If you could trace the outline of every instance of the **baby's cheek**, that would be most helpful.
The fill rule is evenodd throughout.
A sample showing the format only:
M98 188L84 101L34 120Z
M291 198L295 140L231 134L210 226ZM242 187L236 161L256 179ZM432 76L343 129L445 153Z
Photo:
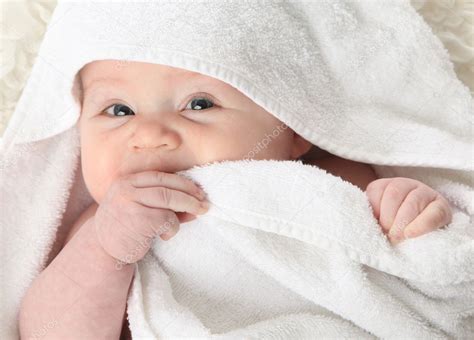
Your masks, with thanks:
M289 129L285 129L276 124L271 124L268 122L262 122L257 120L254 126L248 126L238 130L243 132L237 137L236 137L230 148L235 150L234 159L276 159L281 160L290 159L291 147L291 136L288 132Z
M97 172L97 168L93 166L92 167L92 163L83 159L82 168L83 178L88 191L95 201L99 203L101 196L102 198L102 193L100 189L100 177Z
M268 133L266 133L259 143L264 147L258 153L254 159L266 159L287 160L291 159L291 140L285 133L276 130Z
M108 156L106 156L98 150L88 150L92 152L85 152L82 157L82 168L84 181L90 194L96 202L100 203L102 200L108 188L116 176L120 167Z

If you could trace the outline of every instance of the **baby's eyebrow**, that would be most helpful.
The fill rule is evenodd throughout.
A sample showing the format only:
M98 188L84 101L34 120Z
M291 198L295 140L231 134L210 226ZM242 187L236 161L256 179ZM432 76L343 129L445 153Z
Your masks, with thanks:
M84 95L84 99L86 97L88 93L92 92L93 89L106 85L112 85L118 83L123 83L124 81L118 78L114 78L108 77L106 78L98 78L94 80L86 87L85 87L83 95Z

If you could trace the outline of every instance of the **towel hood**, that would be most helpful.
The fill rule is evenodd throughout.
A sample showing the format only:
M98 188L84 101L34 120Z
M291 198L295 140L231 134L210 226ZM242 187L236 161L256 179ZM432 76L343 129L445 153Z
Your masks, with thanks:
M217 78L235 87L313 144L341 157L374 164L437 167L472 171L474 153L472 133L473 121L473 105L469 91L456 77L446 50L407 1L354 2L338 1L272 2L210 1L162 1L144 2L139 6L132 2L60 2L54 12L29 79L3 138L3 146L46 140L76 126L80 110L71 93L74 77L83 66L91 61L109 59L155 63L186 69Z

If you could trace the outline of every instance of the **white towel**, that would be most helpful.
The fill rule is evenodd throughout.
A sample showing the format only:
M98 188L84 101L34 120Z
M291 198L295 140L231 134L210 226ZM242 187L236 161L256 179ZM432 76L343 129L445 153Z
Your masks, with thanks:
M227 337L259 339L291 339L325 337L373 338L427 339L450 337L469 339L474 333L472 318L474 302L474 231L468 213L459 208L470 204L471 194L468 188L458 188L452 183L444 185L445 190L455 190L462 198L454 208L454 216L449 228L404 241L399 247L391 247L373 216L365 194L357 187L316 167L292 161L244 160L218 163L181 172L204 186L213 205L208 213L182 227L176 236L168 241L156 240L151 252L139 263L128 303L129 320L133 337L138 339L165 338L173 339L189 337L216 338ZM405 168L404 174L416 174Z
M80 2L59 2L53 15L28 81L1 142L0 195L2 201L1 228L2 282L0 339L18 338L17 319L20 302L29 285L57 252L61 239L78 215L92 200L84 185L80 168L80 147L77 125L80 109L74 102L71 92L74 76L87 63L94 60L111 59L149 62L183 68L217 78L232 85L315 145L341 157L374 164L380 176L406 176L421 180L441 192L459 210L457 220L445 230L405 244L428 249L430 239L456 231L460 236L456 244L440 236L441 248L458 249L463 243L467 255L472 247L472 220L472 201L473 178L472 101L468 90L456 77L446 51L407 1L306 1L302 2L278 1L218 1ZM293 335L306 330L305 324L320 325L322 335L352 326L357 337L372 326L354 320L342 307L329 316L295 315L281 321L281 334ZM399 330L424 335L431 331L462 335L467 333L460 323L438 322L429 303L420 312L410 311L421 322L410 330ZM452 262L439 273L440 284L453 288L454 282L442 281L449 277L464 280L467 289L472 288L472 271ZM380 269L367 258L360 270L383 280L389 280L384 272L400 276L391 265ZM254 326L266 328L266 332L275 332L275 318ZM342 249L332 251L340 261L355 261ZM324 246L299 239L300 245L317 249ZM130 321L139 320L139 309L129 310ZM275 274L289 265L282 262L271 268ZM210 193L219 187L204 183L203 188ZM210 220L204 217L189 223L189 230L197 223ZM215 195L210 202L219 207L221 196ZM372 222L367 221L357 229L376 227ZM363 285L358 296L363 296L371 290ZM472 290L464 296L465 302L472 301ZM298 200L300 194L295 186L292 199ZM331 175L326 174L321 182L330 181ZM386 309L395 317L399 313L393 309ZM255 244L255 252L266 251ZM390 299L398 299L398 293L392 293ZM462 315L469 316L473 313L471 308ZM143 314L154 312L151 305ZM194 315L196 328L201 321ZM380 329L373 329L374 334L382 334ZM457 303L456 295L448 303ZM463 256L458 264L469 260ZM361 319L365 314L358 308ZM136 280L143 273L138 270Z

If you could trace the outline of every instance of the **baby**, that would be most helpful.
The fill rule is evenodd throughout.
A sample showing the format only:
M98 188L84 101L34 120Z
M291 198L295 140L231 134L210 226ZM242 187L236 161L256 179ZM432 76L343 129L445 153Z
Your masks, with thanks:
M152 238L158 236L167 241L178 232L179 225L207 212L209 205L201 188L190 180L174 172L215 161L244 159L266 134L271 134L278 126L281 133L255 155L254 159L297 160L306 154L313 145L228 83L198 73L157 64L101 60L87 64L81 71L74 93L81 105L80 129L82 170L87 189L96 202L86 209L71 228L61 252L31 285L23 301L20 319L21 335L27 339L44 320L41 315L49 315L73 302L80 293L90 297L71 307L60 323L47 334L51 337L116 338L129 332L124 317L128 291L134 270L129 264L140 260L149 250ZM393 244L406 238L415 237L444 226L452 220L448 202L438 193L419 181L401 177L378 179L370 166L326 154L322 158L308 162L365 190L377 220ZM114 270L118 261L122 261L121 270ZM126 255L136 253L132 260Z

